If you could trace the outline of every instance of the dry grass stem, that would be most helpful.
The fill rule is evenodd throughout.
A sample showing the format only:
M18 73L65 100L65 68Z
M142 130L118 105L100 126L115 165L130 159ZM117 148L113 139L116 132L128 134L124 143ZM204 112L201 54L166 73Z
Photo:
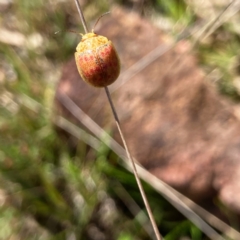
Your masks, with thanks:
M118 116L112 101L111 96L107 87L105 87L106 94L111 107L112 112L114 116L115 121L120 135L129 161L131 161L134 175L139 189L143 200L150 219L152 225L156 236L157 240L161 240L162 239L161 237L156 223L151 209L149 204L144 190L139 177L137 171L134 161L130 154L126 141L121 128ZM78 0L75 0L76 6L78 10L80 16L85 32L85 33L89 33L88 28L82 11L81 6Z
M161 240L161 237L151 209L144 190L139 177L135 163L129 151L128 146L127 144L121 128L119 120L110 95L109 91L107 87L105 87L105 90L113 113L117 127L119 132L125 149L127 154L127 156L130 161L132 165L132 169L137 183L139 189L143 200L147 211L157 239Z
M166 198L182 213L190 219L193 219L195 215L191 216L193 211L194 212L203 218L207 222L214 227L225 234L225 236L234 239L240 239L240 233L204 209L165 183L164 183L159 179L154 176L150 173L149 172L144 180L152 186L162 195ZM56 125L78 139L83 141L94 149L97 150L100 146L100 141L77 126L60 116L56 116L54 120L55 125ZM124 155L124 149L109 136L108 135L109 139L105 142L109 147L112 146L111 149L120 156L123 157ZM172 197L167 192L170 191L178 197L178 201L173 201ZM99 134L102 136L106 136L108 134L102 129L103 133ZM186 204L190 209L186 209L182 203L182 202ZM204 226L202 231L206 232ZM92 126L87 129L91 130ZM185 210L187 214L184 214ZM140 171L141 178L142 176ZM198 227L199 225L196 223Z
M136 166L139 176L152 186L163 196L177 209L185 216L194 223L207 235L212 239L224 239L212 228L202 219L203 218L213 226L223 232L229 237L231 237L234 239L240 239L240 233L235 230L205 210L204 210L199 206L188 198L181 194L165 183L137 164ZM119 156L124 160L124 167L132 172L132 167L127 158L125 150L85 113L66 95L60 94L62 95L57 95L57 98L71 113L74 116L90 131L99 139L104 139L104 143L110 148ZM76 134L75 125L69 122L67 124L66 120L58 120L57 125L70 133L77 138L81 134ZM84 141L90 139L91 142L99 141L90 136L89 138L80 138ZM198 212L198 214L202 217L201 219L191 208ZM84 131L79 129L80 132ZM95 148L96 150L99 148ZM90 143L86 142L88 144Z

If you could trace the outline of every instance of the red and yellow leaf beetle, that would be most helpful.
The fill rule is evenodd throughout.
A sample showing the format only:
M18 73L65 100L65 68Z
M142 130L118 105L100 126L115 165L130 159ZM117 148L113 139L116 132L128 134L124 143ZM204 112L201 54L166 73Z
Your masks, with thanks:
M84 81L95 87L105 87L111 84L116 80L119 75L120 71L120 63L118 55L116 51L112 42L105 37L96 34L93 29L91 33L81 34L82 38L80 42L77 46L75 54L75 59L76 63L79 73Z

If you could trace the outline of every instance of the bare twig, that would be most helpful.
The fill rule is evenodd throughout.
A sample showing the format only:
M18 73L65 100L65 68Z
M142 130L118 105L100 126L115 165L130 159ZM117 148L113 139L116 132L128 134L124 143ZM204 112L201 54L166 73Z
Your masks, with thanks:
M78 0L75 0L75 3L79 13L81 20L82 23L84 28L85 33L88 33L89 32L85 19L82 11L81 6Z
M115 121L119 132L128 158L132 164L133 172L139 189L144 203L150 219L152 225L156 236L157 240L161 240L162 239L161 237L156 223L151 209L148 202L146 195L144 190L137 172L136 166L132 157L129 151L128 146L127 144L121 128L118 116L112 101L109 91L107 87L105 87L106 94L111 107L112 112L114 116ZM78 0L75 0L76 6L77 6L80 17L86 34L87 32L88 34L88 29L83 13L81 9L81 6Z
M127 154L127 156L130 161L131 162L134 175L139 189L143 200L147 211L157 239L161 240L161 237L155 221L152 211L150 207L144 190L137 172L137 169L134 161L129 151L128 146L126 142L125 138L122 131L118 117L112 101L109 91L107 87L105 87L105 90L114 116L117 127L119 132L125 149Z

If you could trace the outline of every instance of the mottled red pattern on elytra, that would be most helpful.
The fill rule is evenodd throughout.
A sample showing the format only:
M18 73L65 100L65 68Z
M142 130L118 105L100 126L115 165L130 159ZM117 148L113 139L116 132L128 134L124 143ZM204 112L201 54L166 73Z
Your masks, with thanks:
M76 52L75 54L76 62L79 72L83 79L85 81L96 87L104 87L109 85L114 82L117 78L119 74L120 70L120 65L117 53L110 40L108 43L100 46L95 49L84 51L86 52Z

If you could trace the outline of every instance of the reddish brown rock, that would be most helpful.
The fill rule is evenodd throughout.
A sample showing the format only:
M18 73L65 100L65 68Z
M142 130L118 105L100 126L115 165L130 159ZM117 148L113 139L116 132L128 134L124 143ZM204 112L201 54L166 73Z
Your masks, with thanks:
M96 32L107 37L112 40L119 54L122 65L122 77L110 89L124 80L129 80L113 93L113 98L128 142L133 155L152 173L186 195L199 202L212 197L218 195L223 203L240 214L240 124L233 113L232 106L218 95L213 87L207 84L204 75L198 66L195 57L187 52L190 50L190 44L185 41L181 41L172 49L154 60L153 54L171 46L170 40L166 35L146 20L141 18L137 15L116 8L111 15L101 20L101 27ZM102 127L112 125L114 132L115 139L120 142L105 94L104 90L91 87L82 81L77 71L73 58L64 67L62 77L57 88L57 95L66 94L86 113ZM131 78L127 79L126 71L140 67L148 61L148 65ZM73 119L68 111L62 106L61 102L57 101L58 109L64 116ZM135 63L139 64L133 68Z

